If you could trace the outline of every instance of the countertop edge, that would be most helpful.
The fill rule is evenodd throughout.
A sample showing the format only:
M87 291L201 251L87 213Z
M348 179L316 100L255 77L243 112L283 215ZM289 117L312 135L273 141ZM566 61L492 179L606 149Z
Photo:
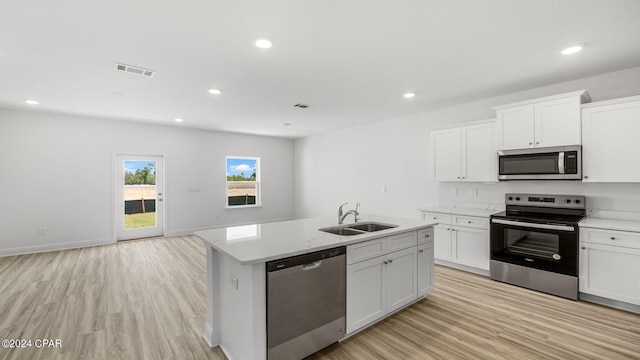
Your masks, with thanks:
M253 265L304 254L312 252L324 250L337 247L346 246L376 239L383 237L392 236L404 233L432 227L438 224L439 222L419 220L415 220L422 222L418 224L406 225L401 225L396 228L388 229L375 232L369 234L365 234L353 236L344 236L332 234L326 234L335 238L337 242L309 248L301 249L288 252L283 252L276 255L248 259L236 256L231 254L224 249L218 246L213 242L201 235L202 231L195 232L194 235L203 241L205 245L210 247L233 258L243 265Z

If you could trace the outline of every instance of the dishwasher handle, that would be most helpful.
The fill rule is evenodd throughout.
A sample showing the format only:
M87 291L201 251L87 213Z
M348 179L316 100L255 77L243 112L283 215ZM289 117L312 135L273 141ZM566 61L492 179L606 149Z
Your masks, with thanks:
M315 261L315 262L303 265L302 264L302 269L303 271L307 271L315 269L321 266L322 264L322 260L318 261Z
M272 272L300 266L304 270L312 270L321 266L323 261L327 259L343 255L346 255L346 246L334 248L314 252L282 259L266 262L266 268L267 272Z

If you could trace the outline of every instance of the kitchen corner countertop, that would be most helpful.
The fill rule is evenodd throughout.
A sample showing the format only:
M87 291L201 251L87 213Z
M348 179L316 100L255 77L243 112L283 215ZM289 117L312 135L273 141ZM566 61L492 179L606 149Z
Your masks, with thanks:
M493 214L495 214L505 210L501 209L490 209L467 208L463 207L441 206L436 206L432 207L418 208L419 211L428 212L441 213L453 215L453 214L458 215L469 216L484 217L488 218Z
M347 245L433 226L438 223L419 219L411 219L363 214L357 223L376 222L398 226L394 228L352 236L342 236L324 232L317 230L322 228L338 226L336 216L311 218L295 220L220 228L198 231L194 233L209 246L234 258L244 265L264 262L331 248ZM345 222L345 224L353 224L353 222Z
M635 232L640 232L640 221L627 220L604 218L598 218L586 217L578 223L580 227L588 228L592 228L612 230L626 231Z

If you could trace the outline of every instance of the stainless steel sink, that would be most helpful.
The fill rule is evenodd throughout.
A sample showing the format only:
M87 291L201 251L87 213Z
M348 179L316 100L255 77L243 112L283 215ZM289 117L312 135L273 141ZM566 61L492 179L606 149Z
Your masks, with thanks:
M348 228L344 226L335 226L337 227L333 227L318 229L321 231L330 233L338 235L348 236L359 235L363 234L364 232Z
M397 225L394 225L372 222L349 224L331 227L324 228L318 229L321 231L338 235L347 236L360 235L368 233L397 227Z
M347 225L348 228L353 229L369 232L373 232L397 227L397 225L393 225L371 222L367 223L364 223Z

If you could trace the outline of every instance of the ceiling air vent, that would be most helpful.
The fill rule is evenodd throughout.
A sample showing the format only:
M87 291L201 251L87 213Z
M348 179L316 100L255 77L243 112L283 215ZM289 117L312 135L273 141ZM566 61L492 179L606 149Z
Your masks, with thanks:
M300 103L296 104L295 103L294 107L301 108L301 109L314 108L314 106L306 104Z
M140 75L148 77L152 77L155 75L155 71L139 67L133 66L117 63L115 63L115 66L116 70L129 73Z

